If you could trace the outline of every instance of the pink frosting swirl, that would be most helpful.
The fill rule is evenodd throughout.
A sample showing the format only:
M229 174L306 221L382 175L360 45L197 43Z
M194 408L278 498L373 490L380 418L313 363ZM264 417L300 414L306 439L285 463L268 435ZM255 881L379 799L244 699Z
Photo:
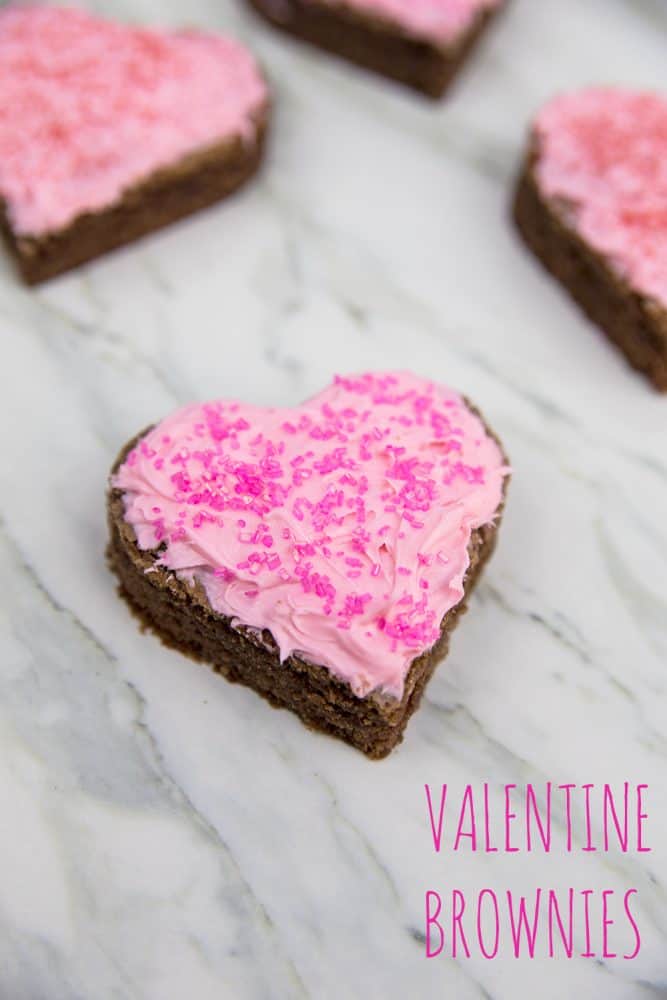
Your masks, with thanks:
M415 35L447 45L454 43L469 29L480 14L499 6L501 0L324 0L327 2L382 16Z
M592 88L558 97L545 106L537 118L535 128L538 144L536 178L541 191L550 199L559 199L565 203L568 220L584 240L608 259L619 274L641 293L667 304L667 99L656 94L608 88Z
M12 228L21 235L38 235L65 227L83 212L98 210L113 203L126 188L190 153L237 134L251 141L255 133L252 117L266 100L266 86L251 55L239 44L223 37L191 32L176 33L123 26L75 9L50 7L9 7L0 11L0 196L4 199Z
M111 483L124 492L126 521L133 526L139 547L146 551L164 545L157 562L185 580L202 582L212 608L239 623L272 632L283 660L295 651L347 681L359 697L377 689L400 699L411 662L436 642L443 616L462 599L471 531L493 520L500 506L507 469L499 446L457 393L406 372L336 378L331 387L295 409L265 409L225 400L186 406L154 427L129 454Z

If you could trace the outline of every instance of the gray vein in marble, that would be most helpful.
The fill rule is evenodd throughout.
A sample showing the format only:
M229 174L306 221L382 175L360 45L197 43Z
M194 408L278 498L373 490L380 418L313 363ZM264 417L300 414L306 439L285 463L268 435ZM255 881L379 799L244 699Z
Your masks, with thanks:
M549 635L571 652L586 666L593 666L593 658L588 650L583 646L583 638L574 623L568 621L562 613L556 612L555 617L559 619L560 624L550 621L543 613L532 610L520 610L513 606L507 596L495 586L488 582L483 582L477 592L477 597L483 602L487 597L501 607L503 611L513 616L523 617L547 631ZM576 636L568 635L567 632L574 632Z
M400 893L386 866L381 859L373 845L362 831L344 814L338 802L335 788L321 775L320 780L327 794L334 820L342 824L344 828L350 832L361 847L363 854L360 858L339 838L340 847L349 855L350 863L356 867L364 866L364 861L370 862L372 868L376 870L387 889L395 906L400 904Z
M631 703L639 717L644 739L650 742L652 749L667 756L667 740L661 730L656 730L653 724L647 719L644 707L630 687L602 665L599 661L582 643L581 638L575 638L567 632L577 631L573 623L569 622L562 614L557 612L555 616L559 623L550 621L544 614L533 610L523 610L513 606L507 596L492 585L486 582L481 585L477 596L483 601L487 596L502 608L507 614L530 621L546 631L560 645L575 656L584 667L593 669L626 700ZM627 586L627 593L633 602L638 599L638 592ZM621 577L626 568L621 567ZM658 691L664 693L664 685Z
M596 518L595 527L601 551L609 571L609 576L620 597L632 616L637 622L647 640L664 662L667 655L667 601L647 588L636 575L633 567L621 559L603 521ZM664 685L660 688L660 693L664 693ZM659 541L654 531L652 537Z
M44 607L44 620L29 632L21 628L20 605L18 610L16 639L32 656L33 662L26 683L46 700L45 705L61 702L70 712L80 708L76 725L71 734L72 754L69 764L61 757L59 765L71 769L65 786L71 794L76 785L88 794L135 808L149 805L176 810L182 821L195 825L220 854L230 872L228 879L245 900L245 907L254 908L269 936L279 938L280 934L266 909L245 880L219 830L212 826L193 805L187 794L166 771L159 748L145 719L145 702L135 686L128 681L122 682L115 677L117 660L105 644L69 609L63 606L47 589L32 566L25 561L0 521L0 542L5 562L9 562L8 576L0 582L4 591L13 591L21 603L28 598L30 591L39 595ZM132 714L132 743L127 749L98 724L98 718L108 713L105 703L115 687L121 689L121 700L128 691L134 703ZM46 755L48 746L35 731L33 716L37 706L34 694L29 700L30 714L23 722L23 736ZM55 650L78 647L79 662L84 664L84 670L71 671L54 661ZM283 957L286 972L293 985L292 997L305 998L308 994L291 959ZM99 704L80 750L76 749L84 716L90 713L92 698ZM5 686L4 707L13 704L20 713L22 703L13 697L16 684L26 687L18 677ZM105 774L105 760L115 761L114 782L111 786ZM145 779L142 774L147 768L150 777L138 801L134 796ZM107 692L101 699L100 680L103 676ZM65 634L72 629L78 638L68 641ZM258 933L260 925L254 917L254 932ZM93 897L89 896L87 910L93 905ZM45 647L41 635L50 636ZM128 761L125 768L120 767L122 759ZM33 615L39 605L33 603ZM117 745L109 745L110 737Z
M192 395L178 383L178 372L172 368L168 372L160 363L158 358L151 358L133 348L131 342L121 333L110 328L102 323L85 322L43 298L39 303L47 318L53 318L94 345L96 351L101 346L112 348L114 352L106 355L107 362L117 365L121 370L129 367L146 369L173 401L191 399ZM48 348L63 358L62 347L63 339L54 337L52 330L43 330L43 337L49 340ZM123 354L128 356L122 359Z

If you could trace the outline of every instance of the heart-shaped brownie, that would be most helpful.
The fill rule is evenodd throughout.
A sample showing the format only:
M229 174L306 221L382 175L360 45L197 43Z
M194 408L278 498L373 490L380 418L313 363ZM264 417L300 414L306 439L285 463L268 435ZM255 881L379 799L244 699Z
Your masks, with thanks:
M416 37L450 46L458 42L471 28L480 15L500 5L501 0L345 0L345 6L349 9L381 19L385 23L394 25ZM337 0L315 0L324 6L342 6Z
M562 201L567 208L568 220L585 241L610 260L624 278L637 290L660 301L667 307L667 100L655 94L603 88L558 97L546 106L538 116L535 127L539 148L535 171L538 185L545 197Z
M523 234L541 259L566 285L586 311L624 351L633 365L648 374L658 387L667 390L667 99L657 94L610 88L592 88L558 97L545 106L536 118L528 157L517 198L516 217Z
M432 97L441 96L462 65L492 17L504 6L506 0L247 0L259 13L282 30L363 66L406 84Z
M267 111L267 89L256 64L244 47L225 37L192 31L172 32L124 26L72 8L11 6L0 11L0 197L15 249L36 255L73 228L81 218L102 214L125 202L126 212L106 219L106 232L97 227L98 252L135 236L225 194L253 171ZM94 255L88 229L73 233L81 254ZM51 255L73 253L68 245L48 248ZM134 227L128 219L129 208L134 208Z
M252 631L255 647L265 648L262 632L269 633L275 662L287 673L296 657L347 686L357 700L375 691L400 705L413 663L439 643L443 621L463 600L471 557L481 558L480 532L495 533L508 469L501 448L475 411L456 393L407 373L337 377L331 387L295 409L263 409L229 400L186 406L151 429L126 452L112 477L112 549L135 558L120 574L125 588L157 627L178 643L183 628L145 588L181 588L234 628ZM131 588L137 573L143 576L141 596ZM198 651L193 632L188 645ZM205 653L215 661L215 648Z

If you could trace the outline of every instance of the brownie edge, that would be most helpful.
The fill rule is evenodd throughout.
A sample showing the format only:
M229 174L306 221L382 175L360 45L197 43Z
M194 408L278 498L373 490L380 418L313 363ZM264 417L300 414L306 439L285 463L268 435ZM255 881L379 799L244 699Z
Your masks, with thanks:
M524 241L551 274L559 280L582 310L622 352L631 366L645 375L659 391L667 392L667 310L657 302L636 291L613 270L605 257L588 245L566 221L566 213L541 193L534 173L539 152L534 144L527 154L516 189L513 207L514 221Z
M235 136L188 155L157 171L125 191L119 199L104 209L79 215L68 227L38 236L22 236L13 232L3 201L0 197L0 230L24 281L29 285L35 285L77 267L114 249L121 247L225 198L246 182L258 169L262 160L269 115L269 102L253 117L256 130L251 142Z
M280 30L363 67L402 83L432 98L441 97L462 67L471 51L491 20L505 4L480 12L469 29L454 43L448 46L413 35L377 15L363 13L341 5L334 7L327 3L310 0L246 0L258 13Z
M438 662L447 654L450 634L467 608L467 602L495 546L508 478L504 478L504 495L493 522L473 531L469 545L470 562L464 581L464 597L442 620L440 638L432 648L414 660L406 678L404 694L401 700L377 693L359 699L347 683L335 677L326 667L310 663L293 654L282 664L276 645L268 629L263 632L231 624L231 620L212 609L202 586L196 582L193 587L156 563L160 550L140 550L133 528L124 518L123 491L109 487L107 506L110 537L107 552L109 566L119 579L119 592L135 615L167 645L208 664L231 681L248 685L275 707L291 709L307 727L335 736L374 759L384 758L401 742L408 720L419 705L423 691ZM116 472L131 449L148 433L148 428L123 447L111 471Z

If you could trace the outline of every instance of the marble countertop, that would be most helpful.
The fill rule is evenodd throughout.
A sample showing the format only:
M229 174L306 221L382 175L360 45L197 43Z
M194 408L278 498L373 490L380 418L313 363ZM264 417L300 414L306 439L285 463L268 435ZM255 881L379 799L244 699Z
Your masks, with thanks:
M6 255L0 256L1 419L0 560L3 600L0 657L0 1000L223 1000L393 998L638 1000L667 995L667 402L630 370L524 251L508 222L508 202L529 116L556 89L607 80L667 89L667 8L662 0L513 0L445 102L436 104L278 37L234 0L99 0L94 7L130 19L230 29L257 49L276 88L275 129L266 168L257 182L231 201L33 292L19 286ZM291 404L322 388L334 372L406 366L457 387L478 402L508 448L515 471L498 550L401 749L381 764L305 729L293 718L143 635L119 599L105 563L105 476L122 443L156 418L188 400L233 395L260 404ZM476 892L484 887L530 894L537 886L635 890L642 951L632 960L593 957L514 959L504 942L498 957L425 955L425 890ZM649 853L583 852L579 825L572 853L433 851L423 786L484 789L496 814L507 784L544 790L546 783L645 784ZM585 950L579 924L574 956Z

